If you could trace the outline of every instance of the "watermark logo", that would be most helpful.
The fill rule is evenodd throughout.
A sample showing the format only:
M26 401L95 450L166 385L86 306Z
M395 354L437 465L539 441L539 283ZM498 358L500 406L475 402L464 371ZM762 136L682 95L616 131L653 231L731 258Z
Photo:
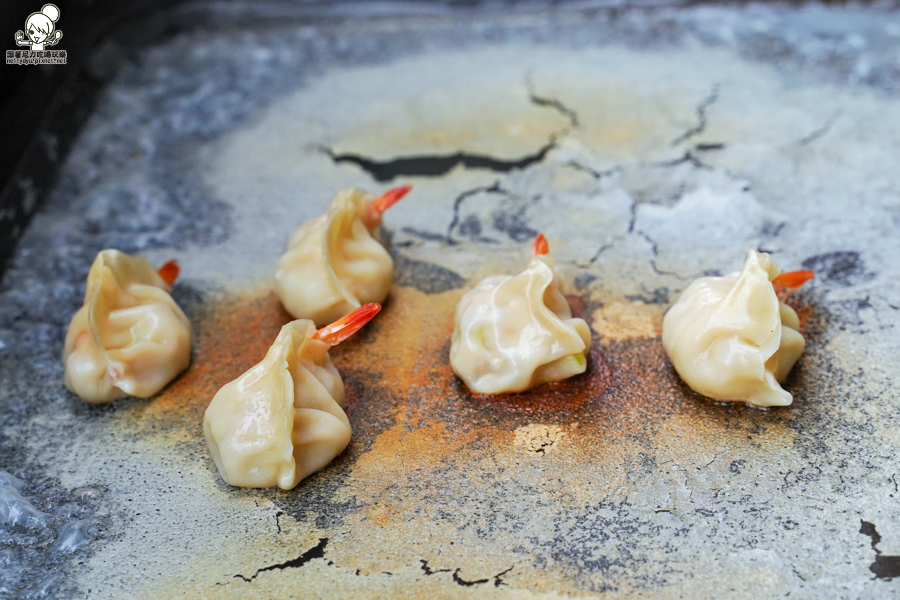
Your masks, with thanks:
M60 16L60 9L55 4L45 4L39 12L31 13L25 23L25 31L20 30L15 33L16 46L29 46L30 50L6 50L6 64L65 64L67 56L66 50L48 50L47 47L54 46L62 39L62 32L56 29L56 24Z

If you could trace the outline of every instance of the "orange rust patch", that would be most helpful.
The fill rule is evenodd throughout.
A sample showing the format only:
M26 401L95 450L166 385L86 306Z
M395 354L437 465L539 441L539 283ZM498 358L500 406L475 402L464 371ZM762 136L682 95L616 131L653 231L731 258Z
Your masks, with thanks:
M135 411L135 416L140 419L154 418L167 420L182 427L199 423L206 408L218 390L261 360L283 325L292 320L282 307L276 295L270 291L256 292L243 296L229 297L201 307L194 323L195 343L191 366L149 403Z
M523 393L491 396L472 394L452 372L448 356L455 306L464 291L454 290L441 294L427 295L415 289L398 287L386 301L382 313L355 335L330 351L334 363L347 380L362 377L361 385L382 387L397 397L424 396L435 401L429 403L440 411L441 405L463 403L477 407L523 414L542 414L576 410L602 394L611 381L611 372L599 349L593 348L590 354L586 373L563 382L547 384ZM195 345L191 366L149 403L136 409L133 414L136 419L162 419L184 428L185 424L196 425L216 392L262 359L281 327L292 319L271 291L255 291L242 295L222 298L201 306L194 321ZM584 310L584 300L574 295L568 299L576 315ZM352 414L354 398L348 396L348 412Z
M396 462L396 450L412 451L414 439L422 441L421 468L428 471L475 436L492 447L508 447L514 430L540 419L540 423L566 425L577 421L581 449L594 460L620 462L622 454L611 449L622 440L648 439L670 418L677 416L681 423L696 423L699 431L707 419L758 419L762 411L747 411L739 404L721 406L691 391L676 375L657 337L593 343L585 374L517 394L474 395L453 373L449 363L449 341L453 327L453 312L462 289L429 296L413 288L395 288L383 311L359 333L331 350L332 359L348 385L348 413L355 432L351 459L366 461L367 453L358 453L395 424L402 430L381 439L382 477ZM165 420L173 430L196 430L211 399L220 388L260 361L282 326L291 320L274 294L266 291L218 300L203 307L195 320L196 342L194 360L189 369L151 402L133 411L135 420ZM425 423L425 431L413 438L401 433L420 429Z
M449 363L449 341L452 333L454 309L464 290L428 295L413 288L395 287L382 312L356 335L331 350L332 358L348 386L348 413L354 428L355 444L371 444L372 438L360 440L359 434L377 435L400 407L411 416L405 428L414 427L417 419L446 425L450 433L483 426L488 438L500 443L491 432L507 437L510 432L540 415L542 422L564 424L578 419L580 435L600 431L604 441L644 435L677 412L684 418L702 420L722 411L733 415L743 407L737 405L722 407L698 395L681 382L671 366L658 338L600 342L595 335L585 374L516 394L473 395L453 373ZM133 410L134 421L163 420L171 424L171 430L196 430L211 399L220 388L260 361L283 325L291 320L274 294L267 290L215 300L200 308L194 324L196 342L192 366L150 402ZM804 324L811 312L810 306L788 297ZM575 315L585 310L584 300L570 296ZM434 447L447 451L439 438Z
M496 588L492 578L500 572L509 589L579 593L568 572L533 545L533 533L603 501L620 502L657 481L672 482L671 498L660 496L661 507L673 512L690 509L689 495L693 476L728 477L721 470L736 460L760 462L792 453L791 409L751 410L739 404L719 405L694 393L678 379L657 337L602 342L595 337L586 374L519 394L474 397L454 375L448 362L455 307L464 290L428 295L413 288L395 287L382 312L357 334L330 352L348 387L347 410L354 432L349 449L326 468L289 492L262 490L247 492L269 498L317 536L330 538L325 555L337 571L370 575L407 572L425 578L422 564L469 581L489 580L480 591ZM203 307L195 320L195 363L154 401L134 412L137 419L164 424L166 431L199 440L202 414L217 389L260 361L282 325L290 320L273 293L259 292L216 300ZM552 452L523 451L516 432L546 431L554 443ZM313 525L323 512L329 512L330 526ZM589 307L570 297L576 315ZM273 574L266 573L250 585L262 586ZM606 582L628 588L627 578Z
M429 386L438 381L449 367L442 351L452 335L455 305L462 294L462 290L454 290L440 294L428 295L415 289L395 287L383 306L381 313L356 335L330 351L333 362L340 371L363 371L381 376L376 385L385 386L398 393L403 393L416 386Z
M584 318L584 314L587 308L587 302L583 297L574 295L567 294L565 297L572 311L574 317Z
M791 290L786 290L777 293L779 300L794 309L798 316L800 323L800 331L802 334L808 321L813 315L813 307L800 297L796 296Z
M591 348L586 373L561 382L546 384L522 393L491 395L473 394L453 372L449 362L449 344L453 329L453 317L456 305L464 291L458 290L429 296L412 288L395 288L382 313L362 331L358 339L352 339L330 351L338 370L380 375L379 381L366 383L385 388L398 397L418 397L419 408L434 408L436 412L432 417L458 411L464 405L480 409L526 414L542 414L575 411L602 394L611 381L611 372L598 347ZM571 296L570 303L576 316L584 309L584 300Z

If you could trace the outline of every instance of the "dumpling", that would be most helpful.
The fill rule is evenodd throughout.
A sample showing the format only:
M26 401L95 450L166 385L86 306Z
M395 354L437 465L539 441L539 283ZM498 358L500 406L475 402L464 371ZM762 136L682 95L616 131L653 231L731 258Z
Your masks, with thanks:
M777 298L776 289L797 288L814 275L811 271L781 273L768 254L750 250L742 270L722 277L703 277L691 283L664 317L662 342L676 370L684 381L694 390L715 400L744 402L762 407L791 405L793 396L779 385L786 377L804 349L805 341L799 331L799 319L795 311Z
M561 281L555 272L553 259L547 255L548 247L544 236L539 234L534 242L530 264L524 271L514 276L494 276L485 279L462 297L457 306L450 350L450 360L453 370L473 392L487 394L518 392L549 382L559 381L584 372L591 341L590 329L584 320L572 317L571 310L561 290Z
M335 195L327 214L306 223L296 230L290 239L287 250L280 258L276 270L274 287L286 310L296 319L310 319L318 326L337 320L363 304L383 302L390 292L393 273L393 262L389 253L376 238L384 211L408 193L412 186L394 188L378 198L355 187Z
M218 470L224 480L232 486L257 488L278 486L283 489L291 489L305 477L323 468L348 445L351 435L350 424L344 411L345 391L340 375L330 360L328 350L357 331L381 309L379 304L366 304L333 324L317 331L311 320L295 320L285 325L261 362L219 390L206 410L203 424L204 434Z
M64 353L65 381L67 388L85 400L94 403L107 402L130 395L145 398L156 394L189 365L191 350L191 326L186 316L169 294L179 270L176 261L170 261L157 272L145 258L128 255L112 248L100 252L89 271L84 302L72 319L66 336Z

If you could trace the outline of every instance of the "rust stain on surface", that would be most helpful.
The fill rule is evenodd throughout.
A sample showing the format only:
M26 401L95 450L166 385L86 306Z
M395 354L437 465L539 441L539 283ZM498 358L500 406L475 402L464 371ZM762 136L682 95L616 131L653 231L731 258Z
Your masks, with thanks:
M150 402L138 408L133 414L135 420L164 420L177 429L199 425L206 409L216 392L262 359L283 325L291 320L273 292L255 290L242 295L223 297L201 307L193 323L195 342L191 366Z
M586 373L562 382L546 384L520 394L473 395L453 373L448 358L454 310L463 290L427 295L413 288L395 287L381 314L357 335L331 350L332 359L344 377L348 392L347 412L354 426L356 448L371 446L380 429L356 421L376 421L381 424L402 423L407 432L426 422L445 427L445 433L434 440L433 448L440 448L459 435L467 436L473 428L485 428L486 439L502 437L538 418L549 424L581 423L578 436L589 439L596 434L593 445L630 436L644 439L672 416L701 423L720 410L733 415L745 410L741 405L721 406L698 395L680 381L657 338L642 337L644 332L635 330L639 337L619 339L594 337ZM253 291L243 295L223 297L202 307L195 322L196 344L192 366L154 399L132 412L133 420L163 420L180 429L198 425L211 398L224 385L261 360L282 326L291 320L274 294L267 291ZM577 297L570 300L577 313L585 310L586 303ZM792 299L803 319L808 318L809 308ZM357 431L372 437L360 440Z
M779 300L794 309L798 316L800 323L800 332L804 334L808 321L814 317L814 308L807 302L803 296L796 295L791 290L783 291L777 293Z
M572 578L571 566L536 541L550 535L545 544L568 544L561 526L601 503L625 502L662 480L689 485L693 476L741 460L751 463L792 453L791 409L762 411L711 402L684 386L671 366L658 337L594 339L586 374L519 394L484 396L471 394L451 370L448 357L454 309L464 289L429 295L410 287L395 287L382 312L354 337L332 349L331 355L347 386L347 410L354 436L348 449L320 473L310 477L289 493L272 490L234 491L271 500L297 520L297 527L329 539L322 562L246 584L265 587L277 579L297 590L317 588L310 574L328 568L331 575L381 581L387 573L406 573L407 581L436 582L421 567L424 560L430 572L446 574L447 586L465 580L473 592L520 589L578 594L593 586L615 585L623 593L632 588L627 574L594 573L590 584ZM150 403L134 411L133 419L167 424L148 433L151 438L168 441L172 429L187 437L199 436L203 412L217 390L261 359L282 325L290 320L273 293L260 291L218 299L204 306L195 322L196 342L194 362L188 371ZM523 432L540 432L553 451L523 451ZM594 304L574 296L570 301L576 313L587 313ZM328 514L325 527L315 519ZM499 573L504 587L494 584ZM722 471L708 477L727 477Z
M332 359L344 378L348 390L347 411L354 428L353 458L365 462L365 452L383 432L394 426L407 433L422 427L430 428L427 455L452 453L477 430L483 442L508 446L513 430L536 422L565 426L578 421L577 437L592 446L595 458L605 456L604 448L624 439L648 441L669 418L696 424L700 432L710 420L739 418L748 411L740 404L720 405L693 392L677 377L658 338L641 337L616 339L594 337L586 373L562 382L547 384L519 394L473 395L453 373L448 359L454 309L463 290L427 295L413 288L395 287L381 314L357 335L331 350ZM210 400L221 387L260 361L282 326L291 319L272 292L258 291L221 298L202 307L195 322L196 344L192 366L154 399L132 411L129 422L164 421L174 430L197 429ZM380 441L389 448L405 442L399 434ZM809 316L809 308L793 300L804 320ZM577 312L585 311L584 300L572 299Z
M561 382L546 384L522 393L493 395L473 394L453 372L449 362L449 344L453 329L453 313L463 291L458 290L430 296L411 288L396 288L385 309L359 341L334 349L332 356L338 368L350 372L357 370L379 374L378 385L399 396L418 397L418 407L433 407L436 411L431 417L442 417L472 410L491 413L506 412L528 415L575 411L602 395L611 380L611 371L598 347L592 348L586 373ZM570 303L576 316L580 316L585 304L581 298L571 297Z
M512 588L577 593L585 588L572 581L567 565L548 558L529 536L554 530L553 523L563 522L601 502L623 502L652 482L731 463L735 460L760 461L774 453L790 454L793 434L788 425L790 411L755 411L739 405L720 405L695 394L678 379L658 338L594 339L587 373L564 382L541 386L523 394L475 396L453 375L448 363L448 342L452 329L452 312L461 291L431 296L406 288L397 289L370 336L377 338L343 348L338 359L349 379L359 379L357 390L376 388L386 401L380 420L388 425L367 441L333 500L338 505L352 503L355 509L344 516L340 537L329 549L329 560L365 575L398 571L426 560L430 570L446 569L469 581L486 581L513 564L519 565L503 579ZM565 444L555 443L552 452L521 452L521 431L565 432ZM630 588L627 578L596 573L596 586L614 584L624 591ZM376 392L364 391L357 403L369 403Z

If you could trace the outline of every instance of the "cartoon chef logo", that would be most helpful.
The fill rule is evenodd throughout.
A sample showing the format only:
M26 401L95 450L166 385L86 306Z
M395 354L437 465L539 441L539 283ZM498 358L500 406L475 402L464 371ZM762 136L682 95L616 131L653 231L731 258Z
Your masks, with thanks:
M60 16L60 9L55 4L45 4L39 12L32 13L26 20L24 33L20 30L16 32L15 37L17 46L30 46L32 51L44 51L46 46L54 46L62 39L62 32L55 29L55 24Z

